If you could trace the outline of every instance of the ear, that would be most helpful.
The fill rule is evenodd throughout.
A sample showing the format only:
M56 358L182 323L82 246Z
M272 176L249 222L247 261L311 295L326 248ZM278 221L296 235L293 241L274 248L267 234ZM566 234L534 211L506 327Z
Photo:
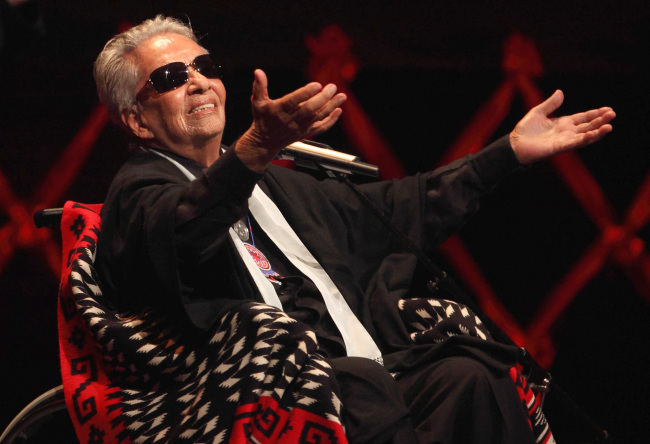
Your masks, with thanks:
M141 139L151 139L155 137L153 133L149 128L143 119L139 109L135 104L129 109L122 110L121 119L125 126L137 137Z

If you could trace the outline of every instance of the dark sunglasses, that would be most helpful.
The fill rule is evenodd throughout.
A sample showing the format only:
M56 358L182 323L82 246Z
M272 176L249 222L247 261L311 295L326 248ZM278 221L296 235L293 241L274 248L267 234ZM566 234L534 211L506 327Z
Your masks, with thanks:
M189 79L189 66L207 78L221 78L222 74L221 66L218 65L209 54L204 54L196 57L191 63L187 64L180 62L173 62L155 69L150 75L145 87L151 88L160 94L176 89L186 83Z

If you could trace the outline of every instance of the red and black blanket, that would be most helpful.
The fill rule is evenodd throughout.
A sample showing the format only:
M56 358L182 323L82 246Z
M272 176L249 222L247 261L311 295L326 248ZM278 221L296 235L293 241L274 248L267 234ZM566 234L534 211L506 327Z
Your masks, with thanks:
M318 353L315 335L307 327L274 308L258 303L245 303L223 316L206 338L189 338L173 323L154 313L131 315L112 310L104 300L93 265L101 223L98 212L101 207L67 203L62 217L62 231L64 251L58 316L62 374L67 405L80 442L91 444L129 442L206 442L257 443L296 442L347 443L341 421L341 407L333 374L329 365Z

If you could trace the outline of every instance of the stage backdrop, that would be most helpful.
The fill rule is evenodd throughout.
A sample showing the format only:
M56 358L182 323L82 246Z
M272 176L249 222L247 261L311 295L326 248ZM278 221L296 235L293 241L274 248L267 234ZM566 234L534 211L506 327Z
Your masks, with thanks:
M104 110L98 106L90 69L105 41L117 31L160 12L190 19L205 46L225 64L228 95L226 142L234 140L250 123L249 97L253 69L260 67L268 72L271 96L279 96L315 78L326 81L334 80L351 95L342 122L318 140L382 165L383 174L391 177L426 170L449 158L508 132L532 104L560 87L566 94L562 114L607 105L617 110L613 133L596 145L561 160L537 164L510 178L488 199L482 212L455 238L441 249L438 257L514 338L527 345L587 414L609 431L615 442L644 442L650 391L645 366L650 360L650 291L647 254L650 154L647 71L642 66L648 51L648 6L641 1L595 5L591 2L492 2L472 7L460 2L381 2L381 6L342 2L189 2L181 8L172 2L81 1L56 0L48 2L0 2L0 94L2 107L0 165L0 317L2 428L34 397L59 383L55 312L60 249L57 230L35 230L30 220L34 208L60 206L67 200L101 202L113 175L127 156L123 135L108 123Z

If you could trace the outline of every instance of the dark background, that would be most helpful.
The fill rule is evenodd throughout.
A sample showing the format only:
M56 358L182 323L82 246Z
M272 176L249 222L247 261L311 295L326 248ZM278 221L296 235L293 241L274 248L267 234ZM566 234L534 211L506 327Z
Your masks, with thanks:
M564 114L607 105L617 110L613 134L579 154L622 218L649 170L648 70L643 67L648 54L650 6L644 1L614 2L561 1L531 2L423 2L277 2L66 1L28 2L16 10L0 0L1 43L0 76L1 130L0 168L18 199L35 204L38 185L97 104L90 66L103 46L123 22L137 23L158 13L188 16L206 47L229 67L226 142L232 141L251 122L248 100L254 67L266 69L274 98L306 83L305 70L310 55L304 44L305 35L317 35L325 25L337 24L350 36L362 67L350 88L410 173L431 168L501 81L502 42L516 30L535 41L546 73L536 82L547 96L560 87L565 93ZM593 420L609 431L613 442L647 442L650 348L650 305L613 261L580 293L555 327L554 336L557 354L551 371L558 382ZM600 233L547 162L540 163L507 180L487 201L483 211L462 231L462 238L507 308L524 327L544 297ZM60 383L56 329L56 293L58 277L49 269L39 248L18 248L0 274L0 430L32 398ZM120 131L110 126L103 131L82 171L60 201L101 202L112 177L127 154ZM343 151L354 151L340 126L319 139ZM517 101L499 133L508 132L526 109ZM641 229L638 237L648 243L650 228ZM0 227L10 220L4 211L0 211Z

